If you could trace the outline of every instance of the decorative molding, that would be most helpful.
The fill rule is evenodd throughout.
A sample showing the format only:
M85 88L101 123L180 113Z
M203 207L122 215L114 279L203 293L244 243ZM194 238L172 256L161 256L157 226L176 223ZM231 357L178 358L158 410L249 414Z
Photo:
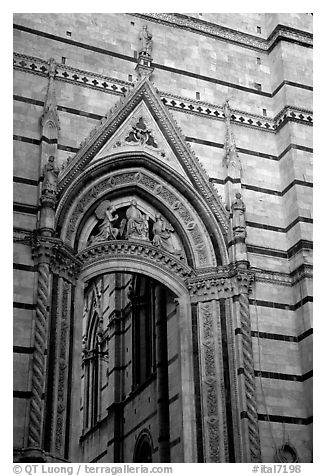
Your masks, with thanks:
M115 241L101 242L90 246L83 250L78 254L78 258L83 264L84 269L88 266L96 262L110 258L121 259L126 259L129 257L137 258L140 263L145 261L152 264L154 263L159 266L165 268L183 280L190 276L194 273L191 268L172 255L150 244L150 242L132 240L113 240Z
M38 449L42 447L42 437L44 418L44 404L43 395L45 384L45 377L46 373L45 362L45 350L47 345L48 323L49 313L48 306L50 275L49 264L46 262L39 262L38 267L37 297L35 319L34 344L34 348L32 368L32 394L30 403L28 447Z
M239 297L240 316L241 328L241 346L243 363L246 405L245 410L247 418L249 451L250 453L248 456L249 462L261 462L260 442L257 409L257 401L255 385L254 363L252 345L251 330L249 304L248 293L242 292Z
M221 446L219 426L220 425L218 407L218 401L216 364L215 359L216 351L214 339L213 324L213 315L212 302L201 304L199 316L200 320L199 324L201 330L200 343L200 347L203 361L202 366L202 378L204 414L203 415L204 425L207 441L205 443L206 455L205 462L221 462Z
M186 29L201 34L205 34L220 40L236 43L244 47L262 51L267 53L279 39L298 42L304 44L309 47L312 47L312 42L313 34L282 25L278 25L267 39L262 38L209 22L186 15L177 13L168 14L164 13L148 13L144 14L132 13L130 15L157 22L167 24L172 27L177 27Z
M55 448L56 452L63 453L63 444L64 428L66 405L66 387L68 367L67 356L67 346L69 331L69 324L68 311L69 307L68 300L70 293L70 289L71 285L64 280L62 286L61 304L61 308L60 331L58 331L59 350L58 361L58 389L57 387L56 417Z
M191 299L194 302L213 299L227 298L233 296L238 295L243 292L249 293L254 279L254 274L252 270L247 270L237 269L233 264L223 267L219 267L213 270L197 272L196 276L188 278L186 282Z
M288 121L295 121L307 125L313 125L313 111L289 105L287 105L273 118L250 113L236 109L231 109L231 124L233 124L267 132L276 133ZM55 79L73 83L77 85L94 89L119 96L123 96L134 87L134 83L117 79L86 71L81 70L60 64L56 64L56 72ZM224 120L223 106L203 101L196 100L165 92L159 91L160 98L165 106L170 109L215 120ZM39 74L43 76L47 76L47 62L43 60L36 58L14 53L14 68L35 74Z
M50 267L50 271L61 276L70 281L73 281L77 276L80 269L81 263L76 256L75 251L66 244L59 238L41 236L34 232L30 240L30 244L32 249L32 255L37 262L46 262Z

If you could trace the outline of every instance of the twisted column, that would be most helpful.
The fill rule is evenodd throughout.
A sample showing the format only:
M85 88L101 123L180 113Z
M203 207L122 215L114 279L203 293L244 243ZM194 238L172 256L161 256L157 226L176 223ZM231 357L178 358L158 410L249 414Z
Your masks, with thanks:
M36 313L35 326L35 339L32 370L32 395L30 403L30 419L28 443L30 447L34 447L41 448L43 419L43 408L44 402L42 397L43 395L45 379L45 360L44 353L46 346L47 336L48 314L49 272L49 263L40 263L38 266L38 275Z
M251 336L251 332L249 306L249 299L247 293L241 293L239 296L242 342L243 363L244 371L245 391L247 407L247 414L250 454L250 460L253 462L261 462L260 443L258 421L256 401L255 384L255 379L253 363L253 354Z

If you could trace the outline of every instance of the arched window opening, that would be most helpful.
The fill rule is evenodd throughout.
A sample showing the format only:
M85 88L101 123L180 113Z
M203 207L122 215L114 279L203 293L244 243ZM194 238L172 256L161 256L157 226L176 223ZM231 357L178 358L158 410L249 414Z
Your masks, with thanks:
M133 343L133 386L134 388L142 384L149 379L152 374L155 370L155 348L154 297L154 292L155 282L147 277L139 275L135 275L133 279L132 289L131 293L132 311Z
M134 462L137 463L151 463L152 461L152 452L153 452L151 440L150 436L146 434L142 434L138 439L136 443L134 455Z
M100 400L101 376L101 359L108 355L105 349L105 340L103 340L103 324L101 298L102 293L98 290L102 283L99 281L97 284L93 283L91 289L91 293L86 292L86 308L83 339L82 358L82 363L84 390L84 399L83 403L84 417L84 430L90 429L97 423L100 413Z

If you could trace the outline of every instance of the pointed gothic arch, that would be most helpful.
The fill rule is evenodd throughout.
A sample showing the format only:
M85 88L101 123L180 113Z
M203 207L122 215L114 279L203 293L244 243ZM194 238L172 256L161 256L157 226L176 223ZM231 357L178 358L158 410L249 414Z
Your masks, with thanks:
M56 237L49 239L47 245L55 257L56 264L51 263L51 270L56 276L53 289L54 296L53 305L57 306L59 318L56 332L61 334L56 351L58 356L50 378L57 376L59 384L48 407L53 416L46 431L53 436L50 445L59 456L78 461L87 457L85 440L99 428L97 424L84 434L79 421L80 372L82 348L82 325L84 289L89 280L108 273L139 273L153 279L173 292L177 300L179 371L182 432L180 438L184 462L212 462L259 460L259 440L253 386L246 386L245 393L236 373L238 354L228 349L242 348L236 341L232 322L234 314L248 319L248 290L252 276L247 270L245 260L239 267L229 261L227 236L229 228L228 213L197 159L151 83L146 78L139 81L127 96L87 139L73 160L69 162L59 177L56 211L54 225ZM109 221L127 219L127 210L135 199L141 217L147 217L148 227L145 238L114 233L95 240L98 222L97 209L104 203L114 206L115 214L108 217ZM176 253L157 245L153 237L154 222L159 214L171 225L181 252ZM241 440L241 409L246 407L249 421L248 439ZM168 457L168 436L164 435L161 451L163 460ZM120 419L123 403L114 410L116 419ZM244 296L240 306L232 301L233 296ZM117 448L114 458L119 461L121 449ZM165 343L164 330L160 341ZM158 300L163 299L158 288ZM249 333L246 325L244 335Z

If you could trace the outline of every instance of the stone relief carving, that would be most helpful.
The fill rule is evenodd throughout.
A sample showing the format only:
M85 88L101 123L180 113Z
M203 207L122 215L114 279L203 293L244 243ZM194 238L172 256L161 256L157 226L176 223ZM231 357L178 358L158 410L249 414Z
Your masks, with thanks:
M125 240L142 240L150 242L156 247L164 250L179 257L180 259L184 259L184 252L180 247L174 233L174 229L165 219L160 213L156 213L154 222L151 229L151 235L149 232L149 218L146 214L142 213L138 207L137 200L132 199L124 217L120 220L120 224L113 226L120 219L116 208L110 201L105 200L96 208L95 213L98 220L100 220L99 231L96 235L91 235L88 241L88 245L92 245L101 242L116 240L120 239ZM138 180L141 180L141 174L138 174Z
M126 136L126 132L120 135L115 143L114 142L113 148L117 148L127 146L134 146L136 145L147 146L151 148L151 151L156 153L162 158L169 162L170 158L165 150L161 139L154 136L153 130L149 128L147 124L142 116L140 116L137 121L133 120L131 124L131 129Z
M181 255L181 250L177 249L173 241L172 234L174 231L173 227L167 223L164 219L161 214L156 214L155 220L156 220L153 226L153 230L154 236L152 241L153 245L163 249L173 254Z
M56 450L60 452L62 449L62 444L64 429L64 417L63 413L66 407L65 402L65 382L67 375L67 343L69 331L68 318L68 301L70 290L70 284L65 281L63 283L62 299L61 324L60 336L59 365L58 382L57 405L58 412L56 422L56 429L55 444Z
M231 207L233 216L233 226L232 224L234 235L237 236L246 238L246 231L245 212L246 208L244 203L239 192L237 192L235 196L236 197L232 203Z
M215 362L215 349L212 331L213 331L213 312L212 303L210 302L202 305L201 310L201 322L203 337L201 340L201 350L204 363L204 373L203 377L204 387L204 394L206 410L206 419L205 417L208 433L208 446L206 455L207 459L207 462L220 462L220 441L219 430L217 386Z
M82 198L73 211L67 227L66 237L69 243L72 238L74 232L86 206L88 206L95 201L99 194L124 185L136 183L158 196L170 209L173 208L176 212L184 226L185 229L189 223L194 221L194 218L186 206L180 202L176 195L169 190L157 180L143 172L125 172L113 175L107 178L100 183L95 185L90 189L86 193ZM207 264L208 260L208 251L203 238L196 224L190 232L195 243L198 260L201 265ZM118 237L122 237L121 228L120 224Z
M141 116L135 126L132 127L132 130L129 134L125 139L126 142L133 142L150 145L151 146L155 148L157 148L158 147L153 137L151 132L147 127L142 117Z
M116 239L119 232L118 228L113 227L113 223L118 219L118 214L112 215L117 209L111 205L109 201L105 200L99 205L95 211L95 214L98 219L103 221L100 225L100 232L95 236L91 238L91 243L95 243L99 241L103 241L112 239Z

